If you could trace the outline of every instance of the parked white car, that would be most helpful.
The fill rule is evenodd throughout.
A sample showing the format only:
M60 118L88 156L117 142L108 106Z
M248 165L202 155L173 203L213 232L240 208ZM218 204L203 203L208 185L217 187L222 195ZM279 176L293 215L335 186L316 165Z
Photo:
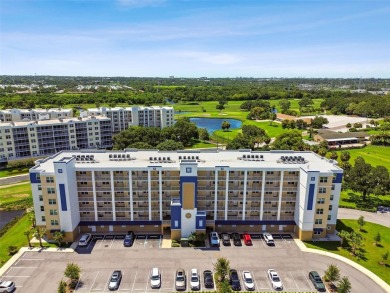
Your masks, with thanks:
M253 291L255 289L255 285L252 277L249 271L243 271L242 274L243 281L244 283L244 287L249 291Z
M150 281L151 283L151 288L160 288L161 284L161 276L160 272L158 268L153 268L151 271Z
M268 275L272 285L273 289L278 290L283 290L283 284L277 272L273 269L269 269L268 271Z
M191 273L190 284L191 290L200 290L200 280L199 275L197 269L191 269Z
M87 246L92 239L92 235L89 233L87 233L82 235L79 241L78 246L82 247Z
M213 246L220 246L220 240L219 236L217 232L211 232L210 235L210 244Z
M265 241L267 245L274 245L274 241L273 236L269 233L264 233L263 236Z
M0 284L0 292L13 292L15 289L15 283L11 281L1 281Z

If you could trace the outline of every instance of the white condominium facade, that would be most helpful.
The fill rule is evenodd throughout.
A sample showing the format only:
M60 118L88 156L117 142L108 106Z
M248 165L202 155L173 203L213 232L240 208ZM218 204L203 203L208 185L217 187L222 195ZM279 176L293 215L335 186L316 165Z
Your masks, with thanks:
M102 115L106 116L111 119L112 126L113 132L117 133L128 128L130 126L135 126L154 127L163 128L173 126L174 122L174 111L173 107L168 107L152 106L148 107L136 106L131 107L124 107L106 108L108 107L92 108L87 110L87 115Z
M13 122L33 120L40 120L61 119L59 118L65 119L73 117L73 113L72 109L63 109L59 108L45 109L36 109L10 109L0 110L0 122Z
M111 122L109 118L101 116L93 117L43 120L39 120L11 122L0 122L0 161L6 161L41 156L46 156L64 150L74 150L112 147L112 137Z
M65 231L66 241L74 241L80 233L121 233L130 230L146 233L162 233L164 229L169 229L173 240L187 237L192 231L205 232L207 227L220 232L260 232L264 231L277 232L296 232L300 239L306 240L322 237L335 232L339 199L343 172L334 161L325 159L312 152L277 151L265 152L253 152L249 150L229 151L186 151L127 150L118 152L98 151L89 152L63 151L37 162L36 166L30 169L30 175L37 225L47 228L49 238L58 230Z

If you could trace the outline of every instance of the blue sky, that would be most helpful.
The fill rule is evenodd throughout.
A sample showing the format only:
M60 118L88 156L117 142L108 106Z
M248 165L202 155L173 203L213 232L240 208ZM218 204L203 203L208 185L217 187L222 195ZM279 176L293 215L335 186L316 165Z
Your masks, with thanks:
M390 0L350 1L335 0L319 1L295 1L291 0L277 1L182 0L178 1L164 0L0 0L0 74L33 75L138 76L167 77L171 75L182 77L343 77L390 77Z

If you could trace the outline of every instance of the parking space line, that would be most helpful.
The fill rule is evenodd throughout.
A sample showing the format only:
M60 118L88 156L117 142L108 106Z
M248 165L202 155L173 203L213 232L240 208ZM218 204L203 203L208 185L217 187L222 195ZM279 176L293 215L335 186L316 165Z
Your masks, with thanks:
M269 277L267 272L264 273L266 273L266 277L267 281L270 286L270 287L273 291L273 287L272 284L269 279Z
M303 274L305 279L308 283L309 285L309 287L312 291L314 289L315 290L314 286L310 281L304 272L301 273Z
M256 278L255 280L255 275L253 271L251 271L251 272L253 279L253 280L255 284L255 291L257 291L259 289L257 285Z
M6 277L8 277L12 278L10 277L15 278L19 277L22 278L28 278L32 276L18 276L6 275Z
M41 261L46 260L42 258L35 258L37 259L33 258L29 259L27 258L23 258L23 260L30 261L40 260Z
M79 286L80 281L83 275L81 273L80 276L76 284L76 288L75 286L76 289L74 290L77 290Z
M109 248L111 248L113 243L114 243L115 237L116 236L114 236L111 241L110 246L109 244Z
M295 284L298 289L299 292L300 290L300 289L292 274L290 271L289 273L293 280Z
M93 282L89 291L92 291L93 286L96 281L98 274L99 276L100 271L98 271L95 277Z
M106 288L108 288L109 281L110 281L111 276L110 273L106 283L104 289L103 287L103 292L105 292Z
M134 289L135 283L137 275L137 272L139 271L136 271L133 283L132 290L131 290L133 293Z

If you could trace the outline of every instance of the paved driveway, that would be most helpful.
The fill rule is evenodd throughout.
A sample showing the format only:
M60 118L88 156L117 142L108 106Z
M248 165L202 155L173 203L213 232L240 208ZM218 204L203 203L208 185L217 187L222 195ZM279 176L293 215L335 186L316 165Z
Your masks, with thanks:
M197 268L202 276L203 270L213 270L213 265L218 257L226 257L230 262L230 266L238 271L243 285L241 274L243 270L249 270L252 274L257 290L271 293L272 289L267 276L267 269L272 268L278 271L287 292L311 292L315 291L307 277L310 270L317 270L322 276L329 263L337 264L341 270L341 275L348 276L352 284L353 292L371 292L380 293L385 292L372 280L359 271L340 261L320 255L302 252L290 237L281 237L276 239L276 246L267 246L262 238L253 239L253 245L237 247L232 245L218 248L161 248L157 245L138 244L130 248L125 248L119 244L123 241L116 239L98 240L89 251L71 253L39 252L25 252L1 278L5 280L15 280L17 287L17 292L55 292L67 263L75 261L81 268L81 278L76 292L108 292L107 284L112 271L118 269L122 270L123 276L119 291L130 293L153 292L175 292L174 281L175 270L182 267L187 273L187 292L189 289L188 274L192 268ZM149 276L152 267L159 267L162 275L162 285L160 289L154 290L150 289ZM151 240L158 243L158 239Z
M0 178L0 186L8 185L13 184L20 183L18 182L28 181L29 179L29 174L25 174L21 175L13 176L8 177Z
M382 225L388 227L390 227L390 212L382 213L379 212L375 213L367 212L358 210L342 208L339 208L338 213L338 219L357 219L361 216L365 216L364 217L367 222L370 222Z

